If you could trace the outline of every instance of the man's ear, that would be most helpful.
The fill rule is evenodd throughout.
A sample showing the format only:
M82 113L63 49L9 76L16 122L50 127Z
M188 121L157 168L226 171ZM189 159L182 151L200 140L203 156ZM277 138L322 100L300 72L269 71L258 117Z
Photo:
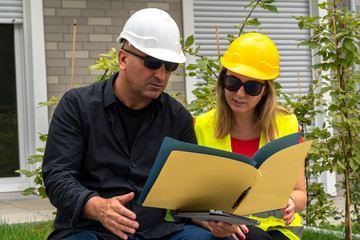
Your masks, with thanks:
M124 51L123 50L119 50L118 55L118 61L120 70L122 70L126 69L126 66L127 58Z

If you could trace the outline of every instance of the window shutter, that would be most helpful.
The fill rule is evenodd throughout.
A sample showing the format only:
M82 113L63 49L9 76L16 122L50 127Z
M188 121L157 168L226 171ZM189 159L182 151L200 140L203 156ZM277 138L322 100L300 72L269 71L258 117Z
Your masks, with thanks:
M262 24L255 28L251 26L244 27L245 32L249 32L256 31L264 34L271 38L277 46L280 56L280 77L276 80L282 85L284 93L288 93L299 94L298 79L298 72L301 83L301 94L307 94L309 84L312 80L312 70L308 67L312 66L311 53L307 46L303 46L297 47L301 40L308 39L310 35L309 30L299 30L297 22L291 15L309 17L309 0L303 0L292 1L286 0L277 0L273 5L277 7L279 13L274 13L259 7L254 11L249 19L257 18ZM195 44L200 47L200 55L216 57L218 55L217 46L215 23L218 23L218 29L221 55L227 49L229 42L226 38L229 33L233 33L236 38L240 31L233 25L240 25L246 18L252 8L243 8L252 1L226 0L227 1L212 0L193 0L194 12L194 22ZM202 81L199 77L197 81Z
M23 11L22 0L0 0L0 24L19 24L23 23Z

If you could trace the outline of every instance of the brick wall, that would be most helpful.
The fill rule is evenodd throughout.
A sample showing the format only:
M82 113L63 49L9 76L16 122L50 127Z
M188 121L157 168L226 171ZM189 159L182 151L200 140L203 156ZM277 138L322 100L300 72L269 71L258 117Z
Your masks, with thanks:
M172 16L179 26L182 36L182 9L181 0L153 0L149 1L143 0L128 1L116 0L43 0L45 39L48 98L52 96L60 98L65 92L71 88L72 56L73 42L74 18L76 18L76 35L74 73L74 86L82 86L91 84L93 80L100 72L95 70L89 71L88 67L94 63L99 54L108 52L112 47L120 48L116 40L126 21L135 11L149 7L154 7L162 9L166 11ZM183 69L179 68L175 73L171 75L167 91L171 91L185 93L184 77L176 76L176 73L182 73ZM52 116L53 108L49 108L49 115Z

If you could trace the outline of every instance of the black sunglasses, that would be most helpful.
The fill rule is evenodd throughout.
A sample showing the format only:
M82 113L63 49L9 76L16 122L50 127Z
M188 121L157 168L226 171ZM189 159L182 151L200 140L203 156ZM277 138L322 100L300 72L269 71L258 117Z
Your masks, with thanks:
M176 70L178 66L178 63L169 62L167 61L163 61L153 57L149 56L144 57L137 54L129 50L123 48L123 50L127 52L144 60L144 66L151 69L158 69L163 65L161 64L165 64L165 68L166 70L171 72Z
M232 92L236 92L242 87L240 86L244 86L244 90L246 93L247 94L251 96L258 96L261 92L265 84L255 81L247 81L246 83L242 83L240 79L234 76L230 75L225 75L224 78L224 88Z

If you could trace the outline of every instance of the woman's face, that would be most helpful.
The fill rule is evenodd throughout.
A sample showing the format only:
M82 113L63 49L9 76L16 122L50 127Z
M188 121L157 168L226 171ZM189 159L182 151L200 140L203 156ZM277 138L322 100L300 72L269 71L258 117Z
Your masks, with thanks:
M253 81L254 81L262 84L253 83L248 83L248 94L245 89L243 84L237 91L230 91L226 88L224 89L225 93L225 97L228 104L232 110L234 114L255 114L255 109L257 105L260 101L262 97L266 95L266 90L265 86L261 86L261 84L265 85L265 81L256 79L249 77L227 70L225 76L231 76L230 78L234 84L235 79L231 77L235 77L240 80L242 84ZM257 96L251 96L258 93L260 92Z

